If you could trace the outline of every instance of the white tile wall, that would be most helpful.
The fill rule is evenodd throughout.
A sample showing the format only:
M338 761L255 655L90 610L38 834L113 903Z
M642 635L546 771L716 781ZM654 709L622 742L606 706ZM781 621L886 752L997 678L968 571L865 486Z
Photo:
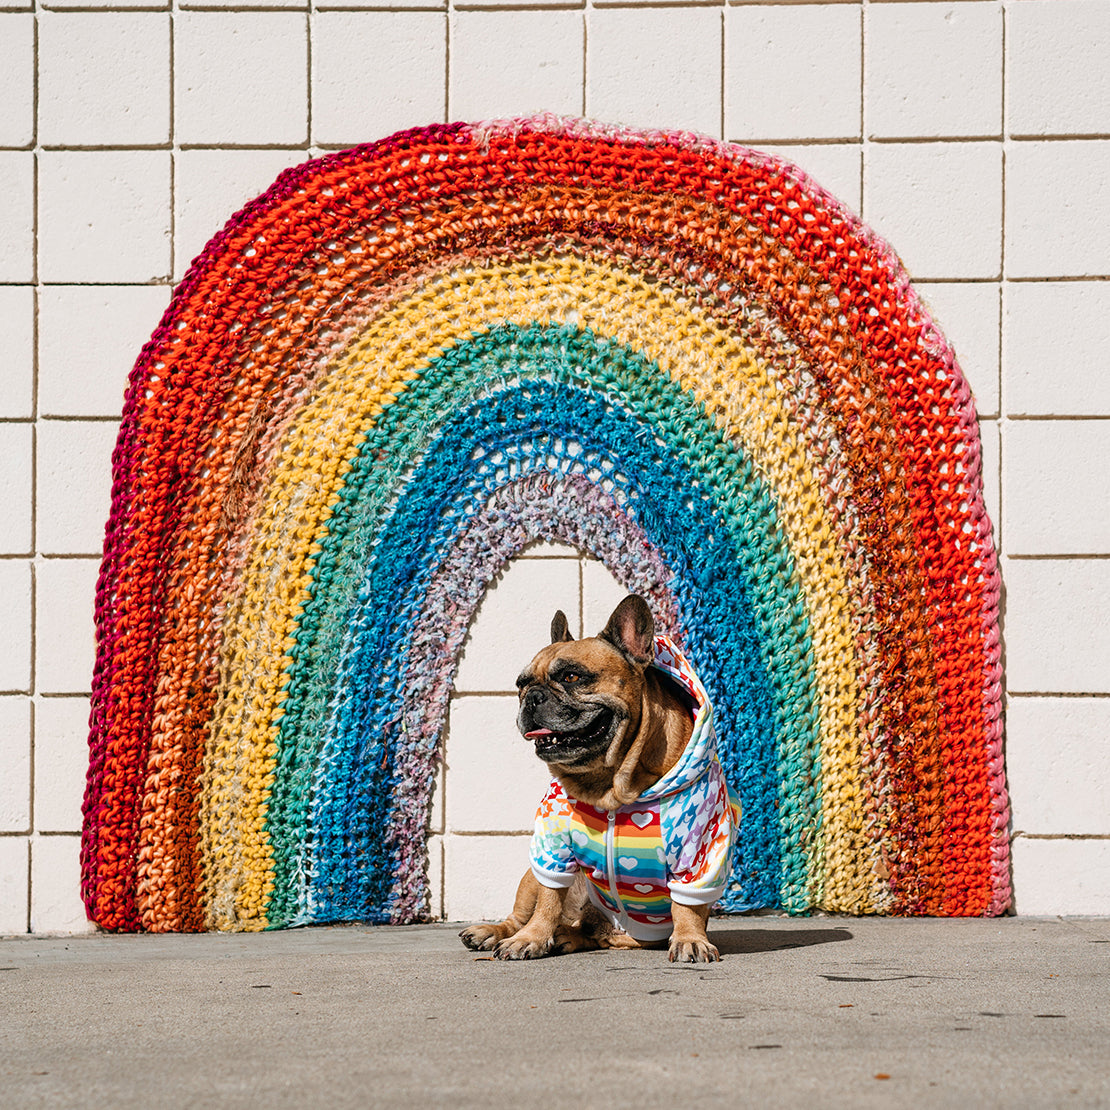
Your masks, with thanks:
M1110 68L1107 64L1107 44L1110 40L1110 9L1106 4L1087 0L1028 0L1008 6L1008 112L1010 133L1021 136L1104 134L1110 133Z
M35 156L30 152L0 150L0 195L6 199L0 207L0 282L15 283L26 283L34 280L34 230Z
M0 145L14 147L29 146L34 140L35 42L35 21L33 15L26 13L0 13L0 102L5 106L0 118Z
M307 86L308 37L306 16L292 12L246 12L185 11L174 18L175 138L182 144L285 145L304 146L308 135Z
M451 36L450 113L452 120L478 120L496 117L511 100L520 104L525 113L545 110L570 115L582 115L585 27L583 15L576 11L465 11L455 14Z
M0 423L0 500L6 511L0 519L0 554L29 554L32 549L33 453L33 425L29 423Z
M619 8L593 11L587 33L586 80L586 114L642 126L663 126L690 129L720 137L722 129L722 15L719 10L693 7L685 8Z
M1013 701L1007 717L1007 735L1010 773L1009 782L1014 797L1013 814L1014 828L1028 834L1110 836L1110 808L1106 804L1105 784L1110 780L1110 700L1091 698L1018 698Z
M1002 3L950 3L872 4L866 7L867 31L866 117L868 134L874 138L1000 136L1002 127Z
M111 459L119 427L111 421L41 420L37 431L37 547L44 554L66 554L101 555L104 529L111 501Z
M31 693L33 598L33 576L31 562L25 559L0 559L0 628L4 628L4 635L0 639L0 693L16 692Z
M726 132L729 138L740 134L765 141L859 138L861 122L861 72L860 39L861 9L858 5L754 6L738 7L729 13L726 45L728 64L726 79Z
M40 279L48 283L143 283L166 278L170 272L170 228L171 154L159 151L94 151L48 150L38 154L38 258Z
M0 833L24 833L30 828L31 820L30 794L31 780L31 704L29 698L17 696L0 696L0 765L5 773L0 778Z
M1013 416L1090 416L1110 414L1110 282L1053 282L1008 283L1004 288L1003 365L1008 413Z
M128 376L135 359L156 325L170 298L166 285L107 286L103 285L50 285L40 290L38 317L38 410L41 417L120 417ZM215 228L218 219L208 225Z
M35 318L34 290L29 286L0 286L0 419L29 418L33 415Z
M1110 690L1110 503L1110 0L844 0L840 2L465 0L1 0L0 10L0 572L0 932L81 930L76 843L92 653L91 601L110 479L108 459L128 371L167 303L170 286L226 219L284 169L316 153L435 120L515 115L542 108L640 125L688 127L781 152L860 213L898 250L958 353L978 400L986 497L1003 555L1009 775L1014 804L1014 879L1021 912L1110 912L1110 831L1105 816ZM598 562L546 545L514 564L485 599L462 660L433 811L429 864L435 912L457 919L504 914L526 861L528 824L545 773L514 729L513 681L518 667L543 643L554 607L566 609L574 631L597 632L623 592Z
M429 12L322 12L316 17L313 36L313 140L323 146L344 146L382 137L400 129L440 121L444 118L447 44L447 23L444 14Z
M166 144L170 136L170 15L152 12L45 12L39 19L38 66L39 95L38 108L38 141L49 146L149 145Z
M1002 145L991 142L877 143L865 151L864 188L864 216L869 224L893 246L913 278L920 280L967 279L996 279L1000 273L1002 241Z
M87 698L45 698L37 705L35 736L35 828L41 832L79 833L81 826L81 804L83 796L87 761L82 750L88 733L89 703Z

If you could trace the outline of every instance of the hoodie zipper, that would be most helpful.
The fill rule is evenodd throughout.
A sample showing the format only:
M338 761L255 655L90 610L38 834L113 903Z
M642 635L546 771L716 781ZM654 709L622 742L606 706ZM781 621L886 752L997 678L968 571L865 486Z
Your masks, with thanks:
M616 877L615 842L615 831L616 811L610 810L607 815L608 819L606 835L606 853L607 873L610 896L616 908L622 929L627 927L627 917L623 903L617 892Z

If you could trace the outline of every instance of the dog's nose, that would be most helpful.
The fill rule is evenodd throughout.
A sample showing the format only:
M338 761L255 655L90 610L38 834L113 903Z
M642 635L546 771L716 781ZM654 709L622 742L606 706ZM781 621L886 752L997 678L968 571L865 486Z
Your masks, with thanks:
M547 701L547 692L540 687L534 687L529 690L525 696L525 703L527 707L533 709Z

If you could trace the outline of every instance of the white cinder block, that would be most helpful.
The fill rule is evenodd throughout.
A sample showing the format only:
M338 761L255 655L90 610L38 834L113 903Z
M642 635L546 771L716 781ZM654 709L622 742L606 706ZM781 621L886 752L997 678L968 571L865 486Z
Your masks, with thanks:
M539 802L550 784L551 776L545 764L536 756L533 744L522 737L516 726L518 700L515 696L457 698L452 701L447 749L446 812L447 829L452 832L531 832Z
M9 13L0 13L0 102L4 108L0 115L0 146L29 146L34 140L34 16L28 13Z
M1106 881L1110 870L1110 840L1074 840L1034 839L1018 836L1013 842L1014 910L1021 915L1110 915L1110 884Z
M1000 143L959 143L886 144L869 146L865 156L863 217L897 252L915 279L997 278L1001 262L1002 155Z
M31 782L31 698L24 696L2 696L0 700L0 833L26 832L30 830L31 818L30 796Z
M444 916L446 920L464 922L503 919L511 910L519 881L529 866L530 836L466 836L448 835L444 840Z
M33 411L34 367L34 290L28 286L0 287L0 418L29 418Z
M1007 413L1013 415L1110 415L1110 283L1102 282L1007 283L1003 293L1003 370Z
M541 111L578 115L582 113L584 16L579 12L564 11L544 12L467 12L455 14L451 37L450 112L452 120L477 120L525 115Z
M1005 598L1004 638L1008 687L1011 693L1110 693L1110 622L1106 618L1105 600L1110 594L1110 560L1023 560L1007 559L1004 566Z
M37 487L38 494L37 546L40 553L99 555L102 551L104 528L110 506L112 476L111 461L119 430L116 422L39 421Z
M567 612L573 632L578 626L579 572L577 559L515 560L490 588L479 606L463 649L455 682L456 691L515 693L515 680L521 670L541 648L550 642L550 624L555 611L560 608Z
M245 204L268 190L282 171L305 160L304 150L183 150L175 158L174 180L175 224L175 275L180 278L206 245Z
M0 197L5 198L0 208L0 282L29 282L34 280L34 154L30 152L12 151L0 151Z
M304 14L288 12L188 12L177 14L174 24L175 137L181 144L304 144L307 136L307 26Z
M31 566L29 560L0 559L0 627L5 631L0 641L0 692L31 692L32 602L32 579Z
M0 935L12 935L28 932L29 854L29 840L24 837L0 837Z
M169 300L168 286L44 286L40 292L38 410L42 416L120 416L129 372L149 336L154 331Z
M37 567L36 645L36 685L40 693L87 693L90 689L95 654L93 620L95 589L99 568L98 559L47 559Z
M39 17L38 76L39 142L48 145L151 145L168 143L170 123L170 24L168 14L153 12L76 12L68 13L45 13Z
M39 6L51 10L84 9L130 9L134 8L153 9L164 9L170 6L169 0L46 0Z
M445 829L445 779L444 764L442 760L437 765L434 778L428 825L429 832L433 834L442 834Z
M696 8L630 9L597 10L590 13L587 34L587 68L586 115L643 127L682 128L721 137L721 11Z
M877 137L996 136L1002 132L1002 67L1003 20L1001 3L916 3L912 4L873 4L867 8L866 53L866 117L868 134Z
M170 270L170 154L166 152L134 151L47 151L39 155L39 247L40 277L47 282L144 282L167 278Z
M36 709L35 744L35 826L37 832L80 832L82 819L81 808L88 765L88 740L89 699L82 698L47 698L39 700Z
M304 9L309 6L309 0L182 0L178 6L183 9L218 9L222 8L245 9L257 8Z
M627 589L619 583L601 561L589 560L583 566L583 636L595 636L605 627L612 612L628 593Z
M444 919L443 902L443 839L441 835L430 836L427 842L427 873L429 897L428 913L431 920L440 920Z
M1110 129L1110 4L1085 0L1038 0L1009 5L1007 30L1008 128L1012 135L1106 134Z
M930 315L952 345L961 368L973 392L978 415L983 418L999 414L1000 309L1000 286L994 283L917 283L916 289L930 311Z
M726 126L726 136L740 141L859 137L860 131L860 71L861 15L858 6L806 5L733 7L727 10Z
M446 17L439 13L403 12L318 13L313 26L313 138L316 143L335 145L372 141L401 129L442 121L445 109L446 55L447 30Z
M859 143L831 143L814 145L768 144L759 143L757 149L777 155L794 163L820 186L857 214L862 210L862 152Z
M1014 421L1007 424L1004 440L1004 470L1006 515L1006 550L1009 555L1099 555L1110 551L1110 421Z
M986 509L993 528L994 543L997 551L1001 542L1001 503L1000 496L1001 451L999 423L995 420L983 420L979 424L981 453L982 451L981 465L984 499Z
M1106 804L1106 788L1110 781L1110 701L1103 699L1083 699L1011 698L1008 705L1006 719L1006 764L1014 830L1030 834L1110 835L1110 809Z
M0 506L4 507L0 519L0 554L30 554L33 546L32 529L33 464L32 459L32 425L28 423L0 423Z
M35 933L54 933L61 934L91 932L95 928L88 920L80 895L80 836L47 836L34 838L31 845L31 931Z
M1076 141L1060 142L1025 142L1012 144L1006 155L1006 270L1009 277L1105 276L1110 273L1110 222L1105 215L1110 207L1110 141Z

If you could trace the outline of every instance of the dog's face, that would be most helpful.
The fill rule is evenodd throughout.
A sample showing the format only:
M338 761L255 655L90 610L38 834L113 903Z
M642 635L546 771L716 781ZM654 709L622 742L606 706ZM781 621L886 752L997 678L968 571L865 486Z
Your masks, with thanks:
M653 653L654 623L645 601L632 595L619 604L601 635L576 641L570 635L564 614L558 611L552 623L551 644L539 652L517 679L520 701L517 723L521 733L535 744L536 754L555 771L579 772L602 767L615 768L640 729L645 682L644 673Z

